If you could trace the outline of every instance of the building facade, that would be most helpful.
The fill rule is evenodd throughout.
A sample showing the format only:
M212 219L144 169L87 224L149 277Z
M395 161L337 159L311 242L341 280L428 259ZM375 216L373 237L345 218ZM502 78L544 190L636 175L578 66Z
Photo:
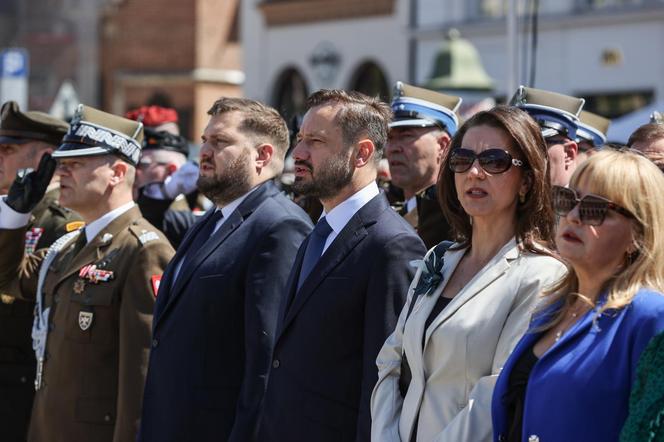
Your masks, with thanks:
M239 96L244 79L238 24L239 0L110 0L101 21L101 91L103 108L118 115L142 105L151 104L173 107L178 110L182 133L189 139L198 140L208 120L206 112L215 100L221 96Z
M308 94L321 88L337 88L357 90L389 99L394 81L405 79L408 70L407 51L408 46L409 0L243 0L242 5L242 40L244 52L246 79L243 90L246 96L262 100L275 106L287 119L301 111Z
M534 83L532 83L532 24L531 17L533 0L517 1L519 16L518 54L519 64L519 83L586 98L586 109L613 119L657 100L664 100L664 58L658 55L664 53L664 0L540 0L537 22ZM500 99L509 98L514 91L506 90L508 70L506 31L506 0L412 0L416 11L416 19L411 34L416 42L414 49L415 70L412 74L416 83L424 83L431 75L433 61L441 41L451 28L455 28L478 49L485 71L494 79L496 97Z
M508 99L514 91L507 91L508 71L506 28L507 0L375 0L359 2L350 0L244 0L242 7L242 39L245 50L245 95L264 100L276 106L287 116L296 111L306 94L323 87L335 87L373 92L379 89L376 85L382 81L389 90L397 79L424 86L432 77L436 58L446 38L454 28L478 50L482 65L493 81L494 90L485 93L499 101ZM586 109L614 118L658 100L664 100L664 58L659 56L664 50L664 0L518 0L518 83L587 98ZM532 6L538 3L536 41L533 45Z

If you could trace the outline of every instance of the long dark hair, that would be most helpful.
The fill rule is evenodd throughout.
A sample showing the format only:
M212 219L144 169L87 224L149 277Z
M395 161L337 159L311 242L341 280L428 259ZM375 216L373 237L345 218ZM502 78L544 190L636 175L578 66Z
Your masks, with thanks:
M471 128L477 126L487 126L503 130L509 135L512 141L512 147L517 153L517 157L524 162L524 173L529 174L531 184L524 201L517 204L517 212L516 239L525 249L534 253L543 253L542 248L535 245L537 244L553 251L554 217L551 201L551 187L546 144L542 136L538 125L527 113L515 107L505 106L497 106L490 110L479 112L464 123L452 139L449 152L460 147L465 134ZM450 154L448 154L441 169L437 185L439 201L444 214L451 226L456 241L461 243L460 248L470 245L472 238L472 226L470 217L464 210L459 201L455 184L455 173L449 169Z

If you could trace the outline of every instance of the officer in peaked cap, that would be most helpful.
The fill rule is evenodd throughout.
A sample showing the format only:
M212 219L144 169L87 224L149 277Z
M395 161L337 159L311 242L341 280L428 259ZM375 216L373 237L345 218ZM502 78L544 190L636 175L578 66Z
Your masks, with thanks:
M439 172L451 140L459 126L459 119L457 112L462 100L460 97L452 96L397 82L392 103L393 119L389 126L389 136L385 152L389 162L392 184L403 191L404 199L399 205L399 211L418 232L424 243L429 248L450 237L450 227L443 215L437 200L435 186Z
M579 149L579 163L583 161L594 152L602 147L607 141L606 135L610 124L610 120L596 114L586 111L581 111L578 124L576 141Z
M0 199L0 246L5 251L0 256L0 290L12 290L23 298L36 300L35 317L32 331L37 367L34 386L36 390L28 434L30 441L134 441L137 432L148 353L151 343L151 318L161 274L174 253L166 238L142 217L132 198L132 187L143 138L142 124L81 105L62 143L52 156L44 156L36 170L19 176L12 185L7 196ZM53 173L60 178L60 203L77 211L85 222L85 227L61 237L50 248L27 253L21 245L31 212L42 198Z
M542 135L547 143L552 185L566 186L578 163L578 145L576 141L580 113L586 100L548 91L520 86L509 104L519 107L529 113L540 126Z
M52 151L59 145L69 126L63 121L50 116L44 113L34 111L22 112L16 102L9 101L4 103L0 111L1 120L0 125L0 193L6 194L16 175L18 169L31 167L36 168L43 153Z
M3 440L25 440L35 391L32 385L35 374L35 359L30 335L33 319L34 303L16 298L17 293L6 290L0 293L0 353L4 355L0 360L0 423ZM16 102L7 101L0 111L0 194L6 194L19 170L37 167L43 155L48 154L56 148L69 127L65 122L41 112L32 111L22 112ZM26 227L24 248L28 252L51 245L57 238L72 230L80 227L80 217L75 213L58 205L58 184L55 179L48 187L45 197L34 209Z

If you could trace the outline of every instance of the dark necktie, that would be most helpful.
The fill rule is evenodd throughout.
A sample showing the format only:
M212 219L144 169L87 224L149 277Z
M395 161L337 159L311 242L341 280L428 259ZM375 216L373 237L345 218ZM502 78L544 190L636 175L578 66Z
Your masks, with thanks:
M76 256L87 243L87 238L85 228L82 228L74 244L74 247L71 254L72 257Z
M308 241L303 260L298 282L298 291L309 274L315 266L322 254L325 243L332 229L326 219L324 217L319 220L311 234Z
M217 224L223 217L221 210L217 209L207 220L194 237L186 253L181 267L183 268L204 245L207 240L211 237Z

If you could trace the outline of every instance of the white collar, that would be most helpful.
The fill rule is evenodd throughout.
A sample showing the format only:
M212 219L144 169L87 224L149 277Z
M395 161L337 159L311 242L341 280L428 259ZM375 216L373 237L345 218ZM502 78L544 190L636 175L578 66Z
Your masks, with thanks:
M372 199L379 194L379 190L375 181L372 182L351 196L335 207L327 215L324 210L320 218L324 216L332 229L336 234L340 233L352 217L367 203Z
M132 200L108 212L99 218L85 226L86 241L89 243L93 239L109 224L114 220L132 208L135 204Z
M221 208L217 207L217 210L221 210L223 218L226 219L231 215L248 196L258 188L258 186L256 186L243 195L234 200L228 204Z

